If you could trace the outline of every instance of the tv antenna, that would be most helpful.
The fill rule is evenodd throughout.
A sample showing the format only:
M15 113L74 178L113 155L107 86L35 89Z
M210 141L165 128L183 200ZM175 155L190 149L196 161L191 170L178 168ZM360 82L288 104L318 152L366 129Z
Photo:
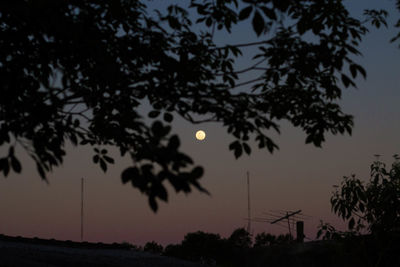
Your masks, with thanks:
M292 228L295 228L294 223L296 223L296 233L297 241L303 242L304 238L304 220L313 216L306 215L301 213L303 211L299 210L295 211L289 211L277 210L269 212L265 212L263 213L269 217L265 218L254 218L253 221L273 224L288 229L290 235L292 236ZM283 220L287 220L287 225L283 224ZM292 221L293 226L290 225Z
M292 236L291 231L290 223L290 219L289 219L290 217L300 213L302 211L300 210L296 210L298 211L290 212L292 213L286 212L286 215L282 217L271 222L271 224L274 224L283 220L287 219L289 233L291 237Z

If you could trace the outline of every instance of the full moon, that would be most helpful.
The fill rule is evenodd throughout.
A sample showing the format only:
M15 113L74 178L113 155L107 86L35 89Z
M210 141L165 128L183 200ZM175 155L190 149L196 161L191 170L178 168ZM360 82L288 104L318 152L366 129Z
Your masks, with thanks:
M206 136L205 132L202 130L200 130L196 132L196 139L202 141L200 140L204 140Z

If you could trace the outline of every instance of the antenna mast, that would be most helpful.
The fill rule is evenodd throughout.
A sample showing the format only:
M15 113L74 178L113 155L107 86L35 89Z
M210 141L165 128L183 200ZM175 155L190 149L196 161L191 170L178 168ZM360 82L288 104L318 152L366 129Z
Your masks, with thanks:
M247 170L247 185L248 193L247 191L248 195L248 219L247 232L250 233L251 229L251 221L250 204L250 184L249 173Z
M301 210L297 210L299 211L292 212L290 213L286 212L286 215L282 217L271 222L271 224L274 224L282 220L287 219L288 223L288 227L290 236L291 236L290 219L289 219L290 217L295 215L301 212Z
M84 178L81 178L81 231L80 235L81 239L81 243L83 240L83 220L84 210L83 211L84 204L83 206L84 200Z

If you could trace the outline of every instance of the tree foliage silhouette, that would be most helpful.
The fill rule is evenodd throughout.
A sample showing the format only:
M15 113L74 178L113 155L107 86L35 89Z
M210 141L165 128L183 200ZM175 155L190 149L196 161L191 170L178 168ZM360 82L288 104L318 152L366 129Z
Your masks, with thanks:
M228 239L228 241L233 247L238 248L242 248L242 249L246 248L250 248L252 244L251 234L248 232L243 228L239 228L235 230L234 230Z
M144 251L156 254L162 254L164 249L163 246L154 241L150 241L152 242L148 242L144 245L143 250Z
M293 237L289 234L281 234L278 236L273 235L269 233L262 232L262 233L257 234L255 237L254 247L268 247L273 245L277 245L288 244L292 242L293 242Z
M357 178L353 175L350 177L345 176L339 187L335 186L335 190L331 199L332 211L344 220L348 225L348 231L339 231L330 224L321 222L317 236L327 240L332 239L337 241L343 245L347 254L352 256L349 263L351 265L364 266L368 265L379 266L393 266L398 265L399 259L398 253L400 218L400 157L394 154L394 162L388 170L385 164L377 159L371 166L371 172L369 181L363 181ZM357 263L350 262L357 259Z
M385 164L377 159L371 166L371 178L367 184L354 176L348 177L344 177L341 186L337 187L331 199L332 209L338 216L347 221L349 230L358 233L365 230L369 233L380 235L383 233L389 233L399 229L400 225L400 157L395 155L395 161L389 170L387 170Z
M219 260L221 258L225 256L226 244L225 240L221 238L218 234L208 233L200 231L195 232L186 234L181 244L182 252L183 257L188 260L197 261Z
M269 233L262 232L262 233L257 234L255 237L254 247L267 247L275 244L276 242L276 236Z
M228 132L237 139L228 146L237 158L244 153L251 154L250 138L254 139L259 148L266 148L271 152L278 147L269 136L271 130L279 132L279 121L285 119L306 132L306 142L320 147L326 133L351 133L352 117L342 112L336 100L340 99L342 87L355 86L354 79L358 75L366 76L365 70L352 59L359 54L357 47L367 32L366 23L371 22L377 26L384 23L385 11L367 11L363 22L352 17L340 1L282 0L253 1L249 0L193 0L170 6L165 10L149 10L148 1L130 0L103 1L85 0L76 1L20 0L0 3L0 145L9 151L0 161L0 169L6 177L11 170L20 173L23 167L13 151L15 146L21 146L35 161L40 176L46 180L46 174L64 161L66 142L79 146L89 145L94 148L93 162L105 172L114 161L105 147L112 146L132 159L132 165L122 172L122 182L131 184L148 196L151 209L157 211L157 199L167 201L166 180L179 192L189 193L193 187L203 192L207 192L198 182L204 171L186 154L180 151L179 136L171 134L171 123L176 115L192 123L217 122L226 127ZM259 39L258 42L217 45L212 38L218 30L231 33L235 25L248 22ZM250 46L257 47L258 53L248 68L237 70L234 62L242 56L242 49ZM139 107L146 100L152 109L147 115L139 113ZM258 77L243 82L241 75L255 72ZM146 115L154 120L150 125L145 120Z

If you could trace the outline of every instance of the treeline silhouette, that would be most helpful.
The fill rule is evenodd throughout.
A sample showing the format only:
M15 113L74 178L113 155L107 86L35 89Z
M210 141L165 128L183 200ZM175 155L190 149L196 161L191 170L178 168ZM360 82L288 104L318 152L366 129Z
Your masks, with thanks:
M238 228L227 238L222 238L219 234L209 233L199 231L186 234L183 240L180 244L172 244L168 245L164 248L159 244L153 241L145 244L142 251L145 251L167 256L201 263L209 265L226 266L245 266L250 264L252 255L256 251L274 246L279 247L293 243L294 241L293 237L288 234L282 234L278 236L263 232L256 235L253 243L251 235L243 228Z
M107 244L108 243L75 242L70 240L64 241L52 239L17 237L8 236L0 234L0 241L19 242L38 245L44 245L75 248L108 249L141 251L159 255L181 259L213 266L247 266L250 262L251 254L260 249L270 247L280 247L292 243L293 239L290 234L276 236L268 233L261 233L256 235L253 242L250 234L243 228L238 228L227 238L223 238L218 234L210 233L199 231L187 233L180 244L170 244L164 247L160 244L154 241L148 242L143 246L138 246L127 242Z
M20 242L39 245L45 245L65 247L97 249L110 249L152 253L156 255L175 258L202 264L206 266L233 267L253 266L251 267L266 266L270 267L285 266L293 267L314 266L336 267L341 266L370 266L389 267L400 266L400 232L392 232L389 238L381 239L372 235L354 236L332 240L320 240L301 243L296 241L289 234L276 236L268 233L259 233L253 238L243 227L235 230L228 238L223 238L218 234L199 231L186 234L181 243L177 244L170 244L164 247L154 241L148 242L143 246L134 245L126 242L109 244L84 242L64 241L50 239L15 237L0 235L0 241Z
M126 242L122 243L103 243L101 242L95 243L83 241L84 242L79 242L68 240L45 239L36 237L32 238L17 236L16 237L0 234L0 241L16 242L20 242L30 244L55 246L75 248L82 248L105 249L118 249L129 250L137 247L133 245Z
M327 267L348 266L372 266L389 267L400 266L400 231L391 232L386 238L370 235L351 235L333 240L317 240L304 243L298 242L289 234L274 235L263 232L253 237L243 228L238 228L227 238L223 238L218 234L199 231L186 234L181 244L169 244L165 248L153 241L146 243L144 247L138 249L160 255L177 258L204 264L209 266L234 267L253 266L251 267L266 266L270 267L293 266L299 267L306 266L323 266Z

